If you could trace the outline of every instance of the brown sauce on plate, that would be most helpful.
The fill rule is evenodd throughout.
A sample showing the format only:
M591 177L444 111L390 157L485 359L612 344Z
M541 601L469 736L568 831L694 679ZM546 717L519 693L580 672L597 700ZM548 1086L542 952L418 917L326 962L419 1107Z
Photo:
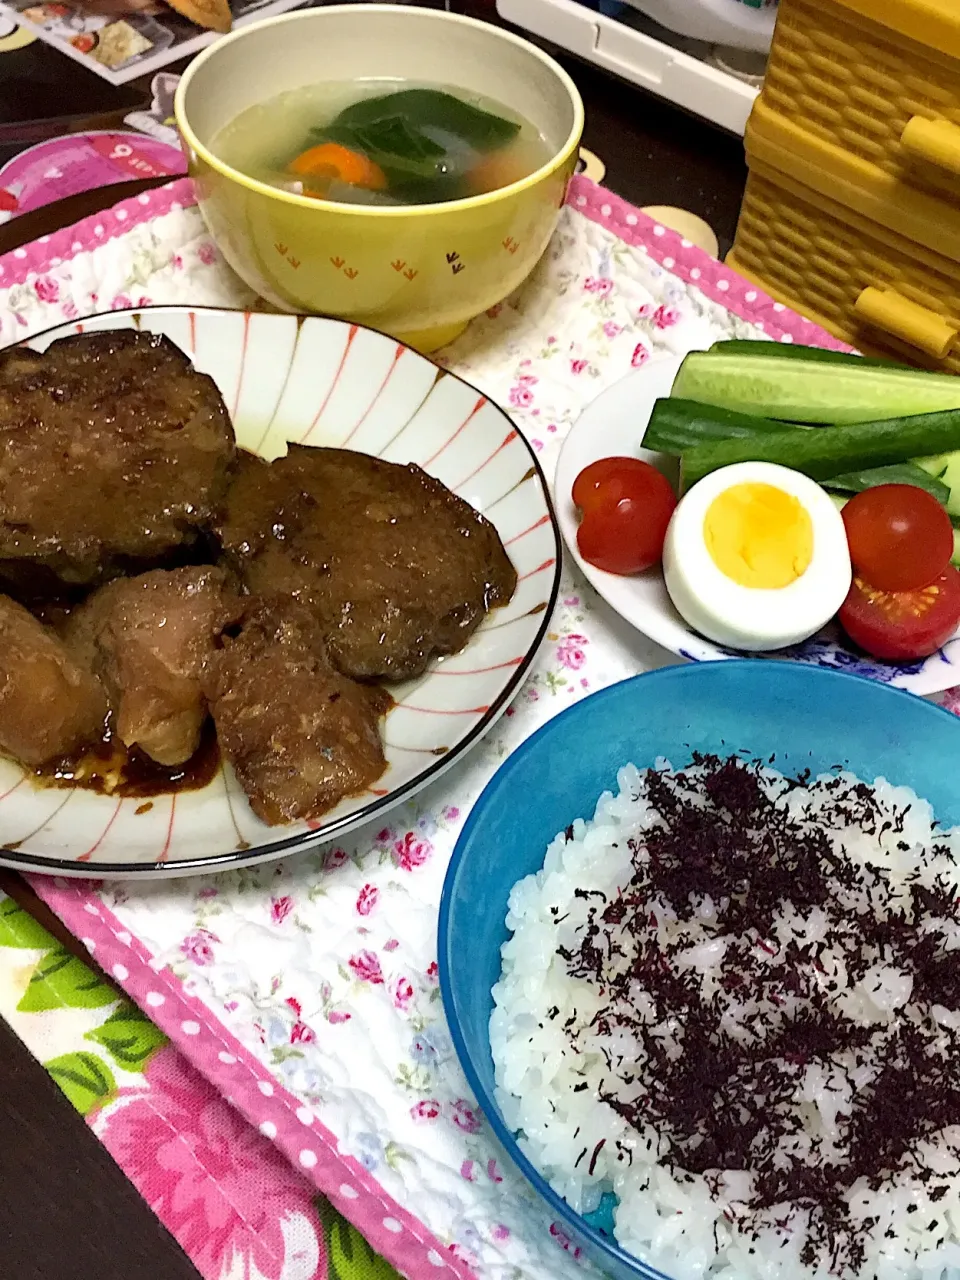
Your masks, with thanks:
M130 749L114 737L109 723L102 741L72 756L51 761L32 772L32 777L39 785L60 788L76 787L119 798L143 798L202 789L214 779L220 769L221 757L214 726L209 719L203 729L199 748L187 762L174 766L161 766L136 748Z

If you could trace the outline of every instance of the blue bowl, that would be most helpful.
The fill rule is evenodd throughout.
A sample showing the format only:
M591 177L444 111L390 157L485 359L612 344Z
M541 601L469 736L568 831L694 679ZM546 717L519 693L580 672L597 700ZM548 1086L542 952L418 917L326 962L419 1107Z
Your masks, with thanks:
M661 1279L661 1273L618 1247L612 1237L612 1202L585 1218L573 1211L549 1186L519 1149L496 1104L488 1025L493 1005L491 989L499 977L509 891L517 880L541 868L548 843L575 818L591 819L602 791L617 789L617 770L630 761L642 770L664 755L678 768L689 762L691 750L769 760L785 773L810 768L814 774L843 766L871 782L879 776L914 789L931 803L941 824L960 825L960 718L909 694L854 676L800 664L746 660L668 667L616 684L579 702L542 727L505 761L477 801L460 836L447 873L439 915L439 976L444 1007L459 1060L490 1126L523 1173L591 1259L615 1280Z

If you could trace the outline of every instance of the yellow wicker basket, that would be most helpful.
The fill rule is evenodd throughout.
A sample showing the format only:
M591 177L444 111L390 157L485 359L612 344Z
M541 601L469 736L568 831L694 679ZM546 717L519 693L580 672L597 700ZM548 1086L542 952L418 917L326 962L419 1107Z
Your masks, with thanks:
M788 304L803 311L850 342L960 373L960 0L782 0L764 88L752 114L745 138L750 173L730 264Z
M810 139L836 152L832 163L847 161L851 175L887 188L880 175L920 188L960 193L960 2L947 0L782 0L761 101L762 114L774 113ZM937 10L942 18L939 40L931 18Z
M776 299L805 314L838 337L866 352L894 355L915 364L960 374L960 263L917 246L771 168L756 163L751 167L735 245L727 263L740 273L760 285Z

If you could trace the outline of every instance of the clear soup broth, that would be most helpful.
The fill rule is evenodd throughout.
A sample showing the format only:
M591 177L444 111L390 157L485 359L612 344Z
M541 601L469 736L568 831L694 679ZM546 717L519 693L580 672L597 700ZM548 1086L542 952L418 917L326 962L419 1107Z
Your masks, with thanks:
M288 91L243 112L218 133L211 148L224 163L250 177L283 190L315 198L362 205L399 206L458 200L496 190L530 175L550 159L551 147L532 124L498 102L448 87L379 79L317 85Z

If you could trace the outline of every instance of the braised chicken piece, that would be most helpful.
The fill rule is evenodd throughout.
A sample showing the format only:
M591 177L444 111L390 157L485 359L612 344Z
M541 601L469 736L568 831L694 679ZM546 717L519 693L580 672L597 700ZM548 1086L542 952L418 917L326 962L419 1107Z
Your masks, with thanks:
M108 709L106 694L97 679L75 659L57 635L39 622L24 607L0 595L0 750L33 769L102 737Z
M511 599L517 576L494 527L459 497L416 465L401 466L353 451L291 445L287 456L268 464L242 450L227 499L226 515L218 530L226 558L253 594L289 594L311 609L321 625L331 660L341 672L359 680L401 680L421 674L432 656L461 650L487 611Z
M0 576L21 598L104 581L126 571L147 567L193 543L219 512L235 447L231 423L213 379L196 371L186 356L167 338L131 330L89 333L58 340L42 354L18 346L0 352Z
M390 700L381 690L358 685L337 672L329 661L319 626L311 611L291 600L250 600L239 624L222 637L222 646L208 661L204 683L223 755L230 761L256 815L269 824L317 818L344 798L368 788L386 768L378 723Z
M71 614L63 629L66 641L79 660L99 677L107 691L114 713L114 731L125 745L138 748L161 766L177 765L189 759L197 748L208 707L201 686L202 668L224 628L238 613L238 600L229 588L226 570L210 566L152 571L134 578L116 580L99 589Z

